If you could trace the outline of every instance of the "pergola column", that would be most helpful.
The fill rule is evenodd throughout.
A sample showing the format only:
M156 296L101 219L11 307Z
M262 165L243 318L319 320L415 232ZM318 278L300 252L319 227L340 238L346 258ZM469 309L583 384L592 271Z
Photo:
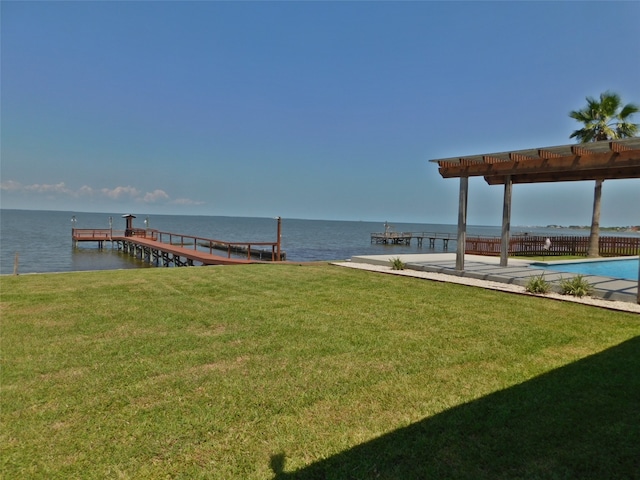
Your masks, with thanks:
M504 186L503 211L502 220L501 245L500 262L500 266L506 267L508 263L510 236L510 222L511 212L512 190L512 182L511 177L509 174L506 178Z
M462 175L460 179L459 206L458 219L457 246L456 259L456 270L460 271L464 270L464 259L466 243L466 224L467 214L468 192L468 177Z

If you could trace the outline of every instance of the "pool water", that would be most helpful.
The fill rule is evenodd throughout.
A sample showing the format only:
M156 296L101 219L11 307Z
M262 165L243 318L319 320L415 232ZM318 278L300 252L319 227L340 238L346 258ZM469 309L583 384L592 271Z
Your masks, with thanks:
M593 275L632 280L638 280L639 259L635 257L636 258L609 260L604 260L550 264L532 264L530 267L548 270L587 275Z

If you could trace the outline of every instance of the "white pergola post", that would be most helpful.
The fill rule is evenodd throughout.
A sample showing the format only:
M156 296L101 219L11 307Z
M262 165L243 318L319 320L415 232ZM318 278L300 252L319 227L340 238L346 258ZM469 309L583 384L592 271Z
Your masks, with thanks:
M506 267L508 263L510 236L510 222L511 212L512 190L512 180L510 174L506 179L504 186L503 211L502 220L501 245L500 262L500 267Z
M460 271L464 270L464 259L466 243L466 228L468 189L468 177L462 176L460 178L459 207L458 218L457 248L456 257L456 270Z

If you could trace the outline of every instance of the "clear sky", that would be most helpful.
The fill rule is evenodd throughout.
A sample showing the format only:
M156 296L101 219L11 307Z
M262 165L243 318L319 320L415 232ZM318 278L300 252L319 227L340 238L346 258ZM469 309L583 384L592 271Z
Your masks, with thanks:
M459 181L442 179L431 159L569 144L569 134L580 126L567 113L585 106L585 98L612 89L626 102L640 103L640 2L41 2L1 1L1 207L105 212L247 216L456 224ZM593 182L514 185L512 225L589 225L593 199ZM640 179L604 182L601 225L640 225ZM472 178L470 186L468 224L500 225L503 189Z

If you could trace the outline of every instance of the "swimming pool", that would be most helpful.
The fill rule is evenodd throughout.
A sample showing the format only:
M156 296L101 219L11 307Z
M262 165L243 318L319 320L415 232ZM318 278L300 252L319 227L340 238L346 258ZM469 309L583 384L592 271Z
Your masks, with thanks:
M587 275L594 275L632 280L638 280L638 274L639 262L638 257L632 257L627 259L603 260L569 262L550 264L543 264L533 263L530 267L548 270Z

